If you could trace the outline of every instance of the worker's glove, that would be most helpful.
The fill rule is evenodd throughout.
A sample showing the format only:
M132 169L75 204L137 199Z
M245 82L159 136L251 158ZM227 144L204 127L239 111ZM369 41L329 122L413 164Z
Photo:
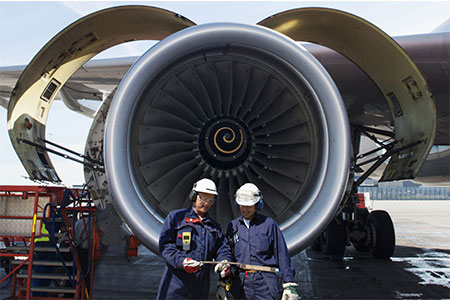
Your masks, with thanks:
M219 274L221 278L225 278L226 277L230 274L231 270L230 264L229 264L227 260L223 260L215 266L214 271Z
M222 281L219 280L217 284L216 299L219 300L228 300L226 293L226 283Z
M194 260L191 258L185 258L182 264L185 271L189 273L193 273L197 271L203 264L201 262Z
M293 282L283 283L283 290L284 288L281 300L298 300L298 293L296 289L297 285L297 284Z

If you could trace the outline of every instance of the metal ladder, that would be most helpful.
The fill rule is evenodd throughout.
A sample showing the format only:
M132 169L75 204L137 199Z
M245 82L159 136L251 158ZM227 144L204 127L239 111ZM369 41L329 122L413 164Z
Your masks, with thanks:
M80 213L84 217L83 211L89 211L88 217L91 217L92 207L90 201L87 206L81 204L80 197L82 191L75 189L71 189L48 187L0 187L0 194L6 189L10 196L15 188L15 196L25 198L31 195L35 196L33 211L32 236L0 235L1 239L6 247L0 251L0 256L10 257L10 271L0 282L2 282L11 276L11 296L17 299L33 299L32 294L39 293L39 299L53 298L66 299L89 299L91 295L87 293L86 285L92 283L85 283L82 276L80 262L73 246L73 228L69 225L68 205L73 204L70 212L73 216ZM0 221L19 219L29 219L29 216L0 216ZM35 238L40 236L49 238L44 246L35 245ZM46 217L47 230L50 234L42 234L42 225ZM49 200L44 206L38 199L49 196ZM64 246L59 245L62 239L68 240L68 245ZM36 281L42 283L43 279L45 284L41 286L36 285ZM56 201L52 201L51 196L56 194ZM43 255L45 259L38 258ZM47 214L46 208L50 208ZM91 269L93 273L93 263ZM61 232L57 232L62 228Z

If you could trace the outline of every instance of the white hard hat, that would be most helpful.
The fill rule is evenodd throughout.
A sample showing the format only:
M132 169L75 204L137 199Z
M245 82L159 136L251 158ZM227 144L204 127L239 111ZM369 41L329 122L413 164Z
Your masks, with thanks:
M235 199L237 204L240 205L245 206L249 206L256 205L258 202L262 200L262 195L258 187L254 184L250 183L247 183L243 185L236 191Z
M211 180L206 178L203 178L196 182L193 186L193 191L197 192L198 193L206 193L216 195L218 195L215 183Z

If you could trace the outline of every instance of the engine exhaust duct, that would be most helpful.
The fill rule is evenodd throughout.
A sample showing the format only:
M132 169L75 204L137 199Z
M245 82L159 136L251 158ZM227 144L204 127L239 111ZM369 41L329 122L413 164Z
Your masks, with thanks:
M239 215L239 209L233 205L235 190L244 182L253 182L263 191L265 203L262 213L271 216L281 225L290 253L295 254L311 242L326 226L336 212L344 193L348 178L350 150L350 136L347 115L340 95L333 81L316 59L292 40L272 30L259 26L225 23L191 26L164 39L143 55L128 72L117 89L106 123L104 151L107 176L115 206L123 219L142 242L157 253L160 227L165 216L172 210L190 205L188 195L193 183L203 177L212 178L219 188L219 199L209 212L223 227L233 218Z

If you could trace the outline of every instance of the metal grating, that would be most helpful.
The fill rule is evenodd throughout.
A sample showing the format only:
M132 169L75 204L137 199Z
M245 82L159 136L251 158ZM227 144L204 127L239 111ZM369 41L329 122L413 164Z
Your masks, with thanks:
M22 197L12 196L0 196L0 216L13 217L33 217L34 201L35 201L34 196L31 196L26 199L22 199ZM31 236L32 226L32 219L4 219L0 218L0 235L21 236ZM49 197L39 197L39 205L43 208L45 204L49 202ZM37 228L40 228L40 221L38 221ZM42 210L38 210L38 212Z

